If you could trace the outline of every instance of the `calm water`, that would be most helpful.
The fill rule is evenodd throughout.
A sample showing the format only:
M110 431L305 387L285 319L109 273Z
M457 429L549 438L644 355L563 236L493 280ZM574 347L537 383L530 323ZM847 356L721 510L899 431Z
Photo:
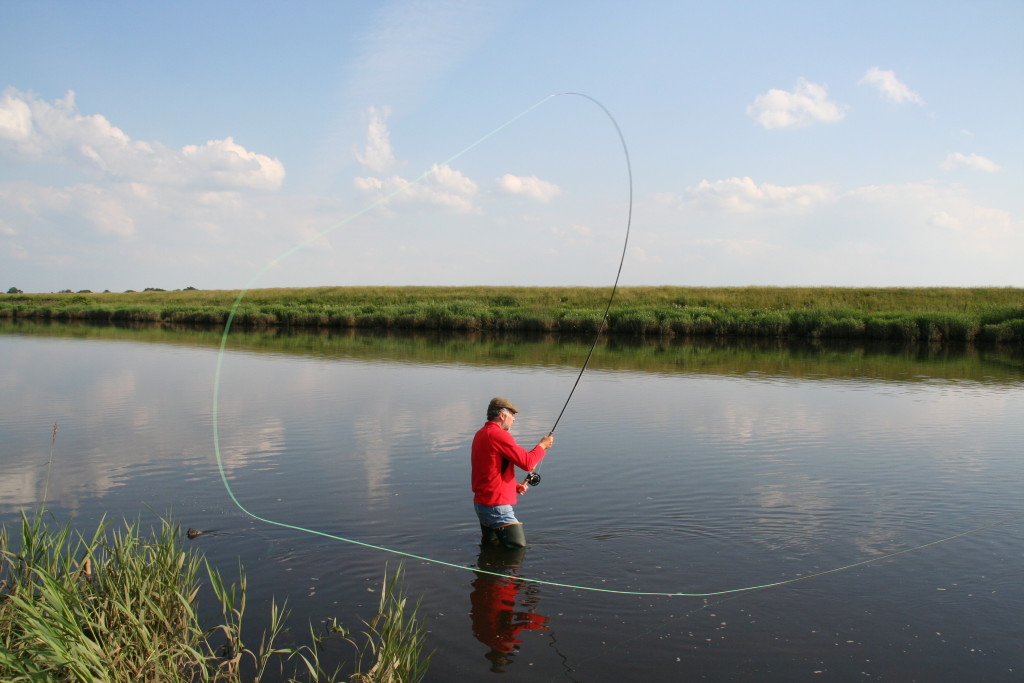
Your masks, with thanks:
M419 345L406 354L400 341L319 337L269 345L242 335L223 357L219 406L220 445L226 475L240 504L261 517L451 564L406 559L407 590L422 601L435 655L428 680L577 681L630 680L1020 680L1024 675L1024 464L1024 373L1019 352L980 358L976 353L865 355L862 351L754 349L702 364L706 352L687 348L606 349L584 377L557 430L555 446L540 470L544 480L517 507L531 543L522 555L480 556L468 482L468 447L491 395L507 395L524 411L513 432L528 447L550 430L582 362L581 345L463 342ZM151 509L208 532L192 542L229 576L244 563L250 588L250 617L263 617L271 595L289 599L297 632L332 615L352 628L375 607L383 574L402 559L393 553L255 521L233 504L222 482L214 453L211 407L217 358L216 337L96 336L74 331L22 334L8 328L0 337L4 407L0 419L0 519L8 524L47 494L53 514L90 530L102 514L145 518ZM719 593L834 571L766 589L699 597L643 596L629 593ZM576 588L495 579L472 571L479 566ZM59 423L51 469L47 468L54 422Z

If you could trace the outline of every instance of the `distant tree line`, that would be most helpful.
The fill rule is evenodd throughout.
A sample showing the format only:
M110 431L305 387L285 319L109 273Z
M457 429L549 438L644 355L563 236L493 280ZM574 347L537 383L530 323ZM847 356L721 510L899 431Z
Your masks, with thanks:
M66 294L75 293L81 294L92 293L92 290L86 289L79 290L76 292L70 289L61 289L58 293ZM11 286L7 291L6 294L23 294L24 291L16 287ZM148 287L143 290L145 292L163 292L168 290L162 288ZM172 290L175 291L198 291L197 287L189 286L179 290ZM124 291L127 293L134 293L136 290L129 289ZM110 293L109 288L102 293Z

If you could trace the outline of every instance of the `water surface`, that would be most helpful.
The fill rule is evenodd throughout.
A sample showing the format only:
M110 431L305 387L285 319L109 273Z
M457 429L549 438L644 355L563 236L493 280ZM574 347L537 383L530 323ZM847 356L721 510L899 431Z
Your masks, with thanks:
M213 444L212 405L219 333L8 326L0 333L5 409L0 417L0 519L8 523L47 496L52 514L88 529L103 515L135 517L170 512L181 524L208 531L192 542L230 576L240 561L247 567L251 614L266 612L271 595L290 600L297 630L331 616L352 627L373 611L382 577L403 559L386 548L428 559L405 559L409 593L420 597L436 654L428 680L689 680L1019 680L1024 666L1024 586L1024 509L1021 503L1024 384L1020 352L1003 350L637 343L603 343L562 418L539 485L517 507L531 543L521 555L481 554L468 484L468 447L491 395L506 395L524 410L513 432L528 447L551 429L587 351L586 341L334 334L233 336L222 359L217 410L223 471L240 505L260 517L378 547L368 547L254 520L235 505L222 482ZM545 582L517 582L471 571L475 566ZM636 593L713 594L671 597Z

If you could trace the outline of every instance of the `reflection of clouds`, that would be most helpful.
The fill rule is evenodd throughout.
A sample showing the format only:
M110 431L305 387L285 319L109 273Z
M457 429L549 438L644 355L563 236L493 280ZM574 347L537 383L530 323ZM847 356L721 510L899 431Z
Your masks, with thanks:
M391 447L396 429L392 416L385 418L366 416L358 416L353 425L354 433L366 472L366 490L371 500L379 499L386 491L386 483L391 473Z
M430 407L426 412L421 430L424 436L424 441L431 450L445 451L461 447L467 443L475 432L485 421L485 406L479 406L466 399L463 399ZM459 431L458 426L466 427ZM468 464L468 450L466 454Z
M158 428L162 416L157 405L139 399L140 395L148 395L150 388L139 388L139 369L126 367L109 368L110 372L97 379L93 387L89 392L89 400L102 411L114 417L127 416L126 425L136 429L144 429L152 426Z
M875 516L879 521L872 525L862 524L854 528L853 544L861 554L872 556L890 553L907 546L894 540L896 535L890 514L893 510L892 506L878 505L875 511Z
M175 471L183 457L193 453L200 462L209 456L209 435L203 419L209 404L210 353L149 344L34 338L2 337L3 344L20 363L18 369L3 367L0 377L11 380L18 397L17 404L8 406L0 437L2 445L0 504L5 509L39 504L42 498L49 456L52 422L59 422L47 495L52 506L75 510L138 477Z
M578 457L586 439L595 477L618 464L619 445L641 443L631 457L636 472L666 501L688 486L713 492L722 519L739 520L733 533L754 541L754 548L784 552L831 543L872 556L885 552L917 524L907 511L923 507L960 487L993 487L993 473L1020 471L1012 458L1024 436L1016 421L1024 396L1020 389L953 383L884 384L675 377L622 372L589 374L568 415L558 456ZM251 486L276 486L293 479L304 488L319 483L356 490L375 520L387 520L392 509L406 514L424 499L424 477L445 487L441 518L453 517L469 498L469 440L483 422L486 402L493 394L506 394L528 411L512 432L528 448L548 429L572 378L462 367L234 354L227 357L220 407L221 450L226 472L235 480L244 468L281 470L282 479L252 477ZM48 491L51 502L76 509L120 486L149 478L148 484L182 492L181 477L206 476L213 458L208 425L211 353L119 343L40 342L36 355L14 352L32 371L0 367L0 378L9 378L18 395L4 435L0 503L6 510L34 503L42 494L50 435L46 420L27 436L26 417L52 416L62 422ZM558 503L559 514L574 515L587 504L585 495L574 493ZM636 512L647 524L663 524L654 507ZM135 493L123 488L111 500Z
M9 506L15 508L26 507L34 504L42 497L45 477L45 465L41 471L34 468L25 467L15 468L5 468L4 475L0 480L0 499L5 507Z
M5 510L36 506L43 501L44 491L48 502L75 511L84 499L103 496L112 489L124 485L128 466L159 457L147 449L131 448L124 452L121 446L135 438L131 423L151 410L139 398L138 368L125 362L115 351L121 347L113 347L109 359L95 357L96 345L74 344L73 349L64 341L19 340L16 355L22 356L27 375L10 377L19 397L16 414L29 417L25 421L33 425L40 415L52 415L59 424L50 464L51 428L30 434L18 430L2 437L8 450L3 461L4 472L0 487L0 504Z
M77 452L69 455L58 452L49 468L49 480L47 481L48 458L43 454L14 463L8 460L4 464L4 473L0 481L0 510L15 510L34 507L42 503L45 493L46 501L71 510L77 509L81 500L88 497L102 496L113 488L124 484L120 471L125 469L112 463L112 459L101 451Z
M1006 433L1006 426L1015 420L1007 419L1019 410L1019 396L1010 391L993 391L988 387L975 391L956 383L933 387L917 399L927 412L928 430L933 438L927 456L933 460L941 471L949 475L986 472L994 465L991 450L993 444L991 440L981 441L968 437L964 425L969 425L974 429L984 429L984 425L991 425L992 438L999 433Z
M366 490L371 500L379 500L387 495L390 489L388 483L394 475L393 461L398 451L397 445L412 442L422 445L416 449L425 458L441 452L451 451L462 447L484 420L484 408L473 404L469 399L411 401L389 394L379 394L365 399L358 407L359 412L352 419L352 431L356 444L356 453L366 470ZM466 455L468 467L468 449Z
M822 443L827 440L831 429L827 415L811 410L808 406L795 403L785 403L785 409L780 412L778 405L766 404L759 399L749 403L735 402L721 405L717 420L699 421L693 424L694 432L710 435L715 442L737 446L748 446L765 442L784 445L784 451L796 446ZM761 448L744 451L759 458L779 459L779 448Z
M261 461L283 452L285 448L285 427L282 421L276 418L266 418L257 425L253 425L249 428L240 425L235 427L227 436L221 435L220 449L222 462L225 472L231 474L256 462ZM205 453L209 449L203 449Z
M805 474L787 475L778 481L755 489L754 495L759 515L756 529L752 530L753 540L771 550L779 550L797 547L806 548L817 544L826 539L827 531L822 514L830 508L827 486Z
M114 373L105 374L97 379L93 387L89 392L95 401L108 409L118 407L133 402L137 392L137 374L135 370L125 367L115 369Z

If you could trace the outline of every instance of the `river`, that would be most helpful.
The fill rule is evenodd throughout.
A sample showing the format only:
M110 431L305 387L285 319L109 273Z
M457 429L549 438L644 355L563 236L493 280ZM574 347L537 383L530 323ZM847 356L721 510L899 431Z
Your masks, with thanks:
M565 410L537 485L516 506L530 543L523 554L481 553L468 483L469 445L492 395L507 396L523 410L512 434L529 448L552 428L586 356L587 340L343 334L232 334L221 353L219 332L4 324L0 332L4 409L0 418L0 521L10 526L45 498L51 515L91 531L102 516L150 519L156 512L205 533L190 542L229 577L246 566L251 614L268 614L271 597L288 600L296 633L331 617L355 630L375 609L383 576L404 562L407 591L420 603L434 657L427 680L578 681L658 680L775 681L828 680L1020 680L1024 672L1024 464L1024 358L1020 350L790 346L779 343L603 342ZM523 578L517 582L474 571L475 567Z

